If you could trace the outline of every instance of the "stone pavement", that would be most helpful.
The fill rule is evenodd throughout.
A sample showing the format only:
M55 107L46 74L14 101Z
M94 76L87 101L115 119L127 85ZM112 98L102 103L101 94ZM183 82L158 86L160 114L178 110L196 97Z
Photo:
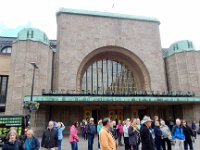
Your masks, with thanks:
M71 149L70 145L71 146L69 142L68 141L68 137L66 137L63 139L62 146L62 150L69 150ZM87 141L84 141L81 137L80 140L78 144L78 149L81 150L87 150ZM194 144L194 150L200 150L200 135L198 135L196 140ZM94 145L93 149L94 148L93 150L98 150L97 141L97 137L95 137L94 141ZM117 149L120 150L124 150L124 146L121 146ZM172 150L174 149L173 147Z

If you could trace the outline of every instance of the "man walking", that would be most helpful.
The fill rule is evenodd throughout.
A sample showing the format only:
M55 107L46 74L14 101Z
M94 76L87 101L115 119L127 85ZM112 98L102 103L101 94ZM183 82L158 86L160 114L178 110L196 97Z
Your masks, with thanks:
M172 132L172 140L175 144L175 150L184 150L184 144L185 136L183 131L183 127L181 125L181 121L178 117L178 119L176 119L176 125L173 127Z
M93 147L94 139L96 132L96 126L94 124L94 119L92 118L90 118L90 122L87 126L88 141L88 150L93 150Z
M101 150L115 150L117 149L117 145L114 137L110 131L109 132L109 128L112 128L112 126L110 122L110 119L108 118L104 118L103 121L103 126L100 132L99 138L100 140L100 144Z
M58 133L56 129L54 129L54 125L53 121L50 121L48 127L46 131L44 131L42 138L41 145L42 149L45 150L57 150L58 148Z
M152 119L151 121L150 117L146 116L145 115L142 121L141 120L142 127L141 125L140 133L142 144L142 150L154 150L154 148L153 139L149 129L151 127Z

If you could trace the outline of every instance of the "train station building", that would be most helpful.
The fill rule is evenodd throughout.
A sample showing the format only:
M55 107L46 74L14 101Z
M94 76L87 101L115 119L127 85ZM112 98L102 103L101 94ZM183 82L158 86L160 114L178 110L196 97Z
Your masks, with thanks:
M31 101L40 102L39 110L31 112L32 126L37 128L38 132L43 131L46 127L49 120L61 121L68 125L75 120L80 121L84 118L94 117L96 121L103 117L108 116L113 120L123 120L127 117L132 118L138 117L142 118L145 114L152 116L157 115L166 120L173 120L177 117L183 118L187 120L200 120L200 51L195 50L194 44L188 40L184 40L173 43L167 48L161 48L161 39L159 29L160 21L154 18L144 17L113 13L81 10L63 8L58 11L56 15L57 25L57 40L49 40L46 34L38 29L30 28L26 28L19 32L17 37L0 37L0 110L8 114L19 114L28 113L24 108L24 102Z

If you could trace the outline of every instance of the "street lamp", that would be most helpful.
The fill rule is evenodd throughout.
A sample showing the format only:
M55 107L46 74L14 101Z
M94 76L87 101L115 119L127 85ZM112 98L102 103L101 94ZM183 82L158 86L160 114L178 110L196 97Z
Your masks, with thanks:
M31 100L30 100L32 103L33 99L33 95L34 87L35 73L35 69L38 69L38 67L35 62L33 62L29 63L33 66L33 73L32 82L31 95Z

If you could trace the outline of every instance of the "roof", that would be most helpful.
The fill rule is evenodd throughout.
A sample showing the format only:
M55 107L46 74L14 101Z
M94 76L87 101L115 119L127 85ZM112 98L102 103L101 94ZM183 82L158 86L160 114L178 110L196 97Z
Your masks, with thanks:
M0 36L0 50L6 47L12 47L13 42L17 40L17 37L4 37ZM50 47L54 50L52 51L56 51L57 41L55 40L49 40L50 44Z
M93 16L101 17L116 18L123 19L136 20L150 22L155 22L159 23L161 22L157 19L153 17L136 16L132 15L124 14L115 13L107 12L94 11L88 10L75 9L67 8L61 8L56 14L58 15L63 13L70 14L82 15Z
M15 39L16 41L16 37L0 37L0 51L6 47L12 47L12 44Z
M26 40L31 40L36 41L44 43L42 44L50 45L49 39L48 38L46 34L42 31L38 29L32 28L25 28L18 33L17 41Z
M168 49L163 49L163 57L168 57L174 54L182 52L192 51L196 51L194 45L192 41L188 40L180 40L182 41L178 41L172 44L171 45Z

